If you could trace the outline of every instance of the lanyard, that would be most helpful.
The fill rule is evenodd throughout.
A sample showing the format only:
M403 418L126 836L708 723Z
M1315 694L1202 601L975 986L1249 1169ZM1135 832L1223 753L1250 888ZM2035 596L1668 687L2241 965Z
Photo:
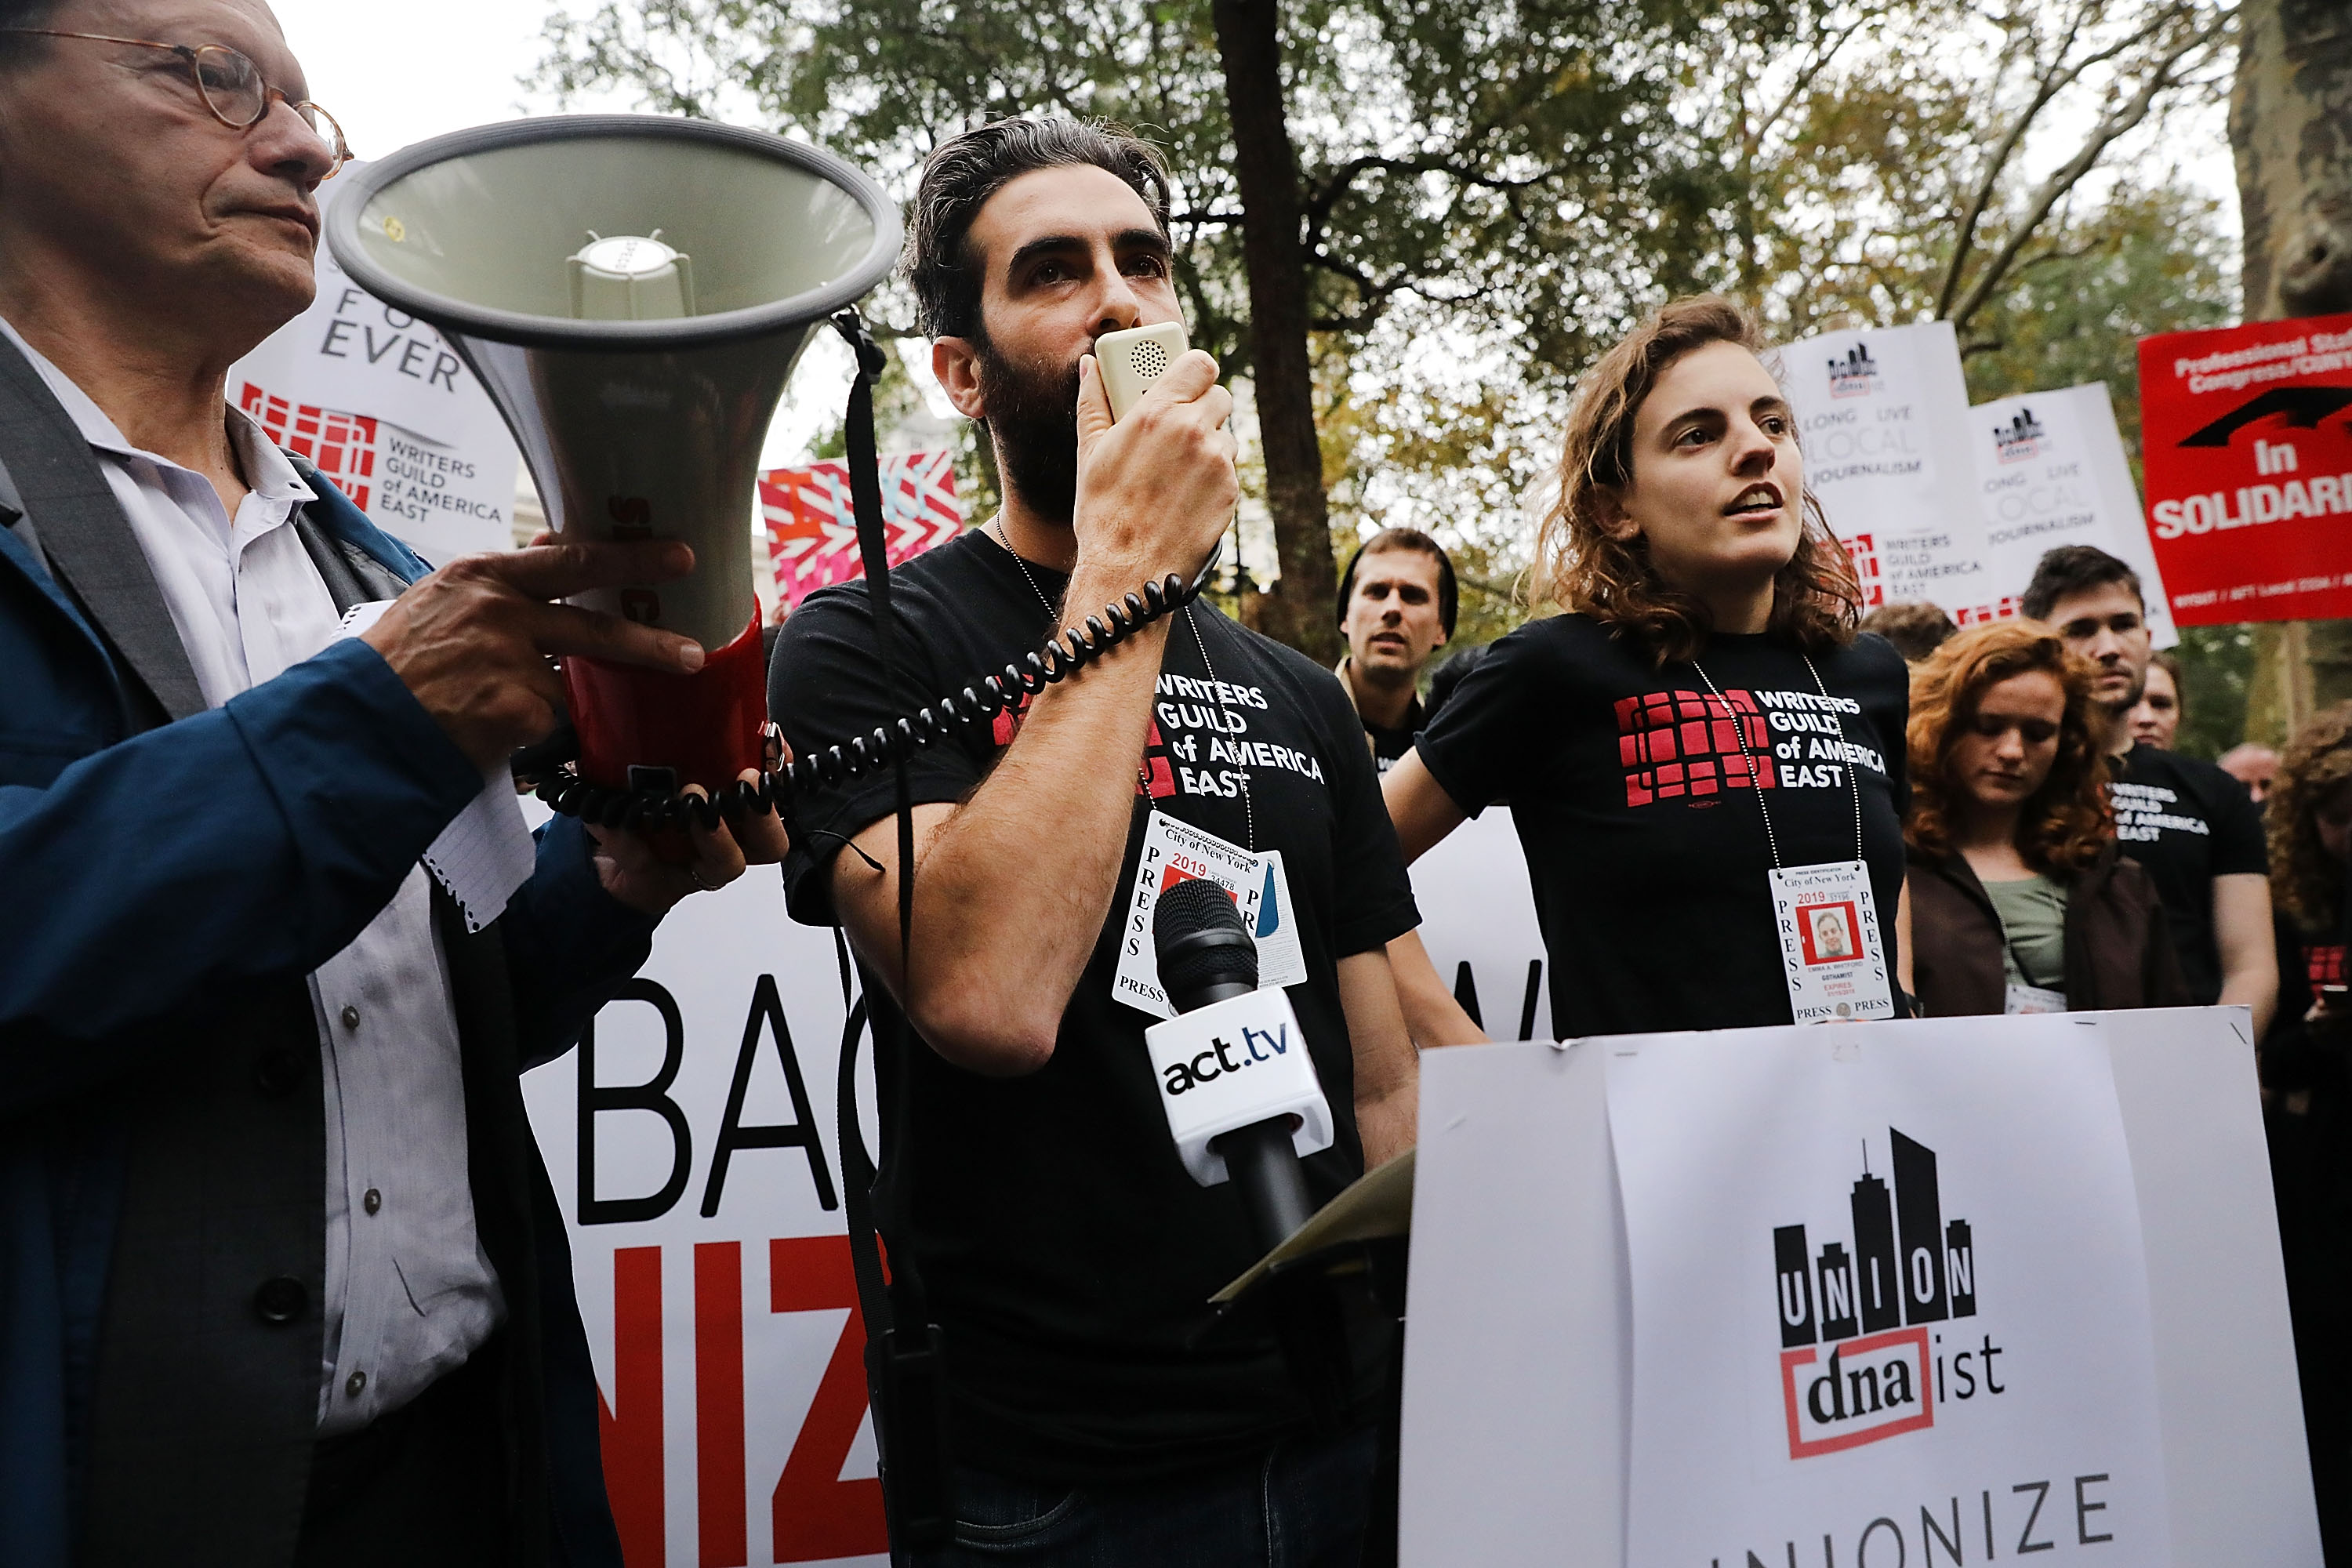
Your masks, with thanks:
M1774 870L1783 869L1784 865L1764 796L1764 789L1754 754L1750 751L1745 731L1744 716L1731 708L1703 667L1695 659L1690 661L1714 700L1731 721L1736 740L1762 816ZM1849 756L1843 763L1847 774L1853 805L1856 842L1855 864L1865 864L1862 808L1856 765ZM1843 742L1843 719L1831 704L1826 689L1810 655L1801 655L1837 729L1840 741Z

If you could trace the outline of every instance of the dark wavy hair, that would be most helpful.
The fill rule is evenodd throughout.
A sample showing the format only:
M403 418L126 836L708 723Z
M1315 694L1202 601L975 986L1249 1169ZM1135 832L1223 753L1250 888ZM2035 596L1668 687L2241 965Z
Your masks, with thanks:
M1759 327L1743 307L1718 295L1682 299L1661 307L1584 374L1571 405L1553 496L1539 523L1529 598L1587 615L1643 644L1661 664L1697 654L1712 626L1712 615L1697 597L1667 585L1653 568L1645 538L1613 539L1603 526L1602 492L1621 489L1632 479L1634 416L1664 372L1683 355L1711 343L1729 342L1761 356L1766 346ZM1808 488L1801 499L1803 527L1795 552L1776 575L1768 632L1809 653L1825 651L1851 641L1859 620L1861 595L1849 555L1829 529L1816 497Z
M964 132L939 145L925 163L909 216L902 267L917 299L919 329L928 336L982 337L981 305L983 276L970 253L969 229L988 200L1011 181L1027 173L1054 167L1093 166L1117 175L1141 197L1163 239L1170 234L1171 181L1165 163L1154 146L1107 121L1055 118L1002 120Z
M2273 894L2276 903L2306 934L2333 931L2342 921L2347 868L2326 853L2319 841L2316 820L2320 808L2352 784L2352 702L2336 705L2315 717L2293 738L2263 803Z
M2056 755L2047 779L2021 807L2015 846L2028 864L2042 871L2071 871L2089 866L2114 836L2113 814L2106 796L2107 763L2092 727L2094 669L2088 662L2068 654L2060 637L2041 623L2011 619L1974 626L1949 638L1913 671L1906 741L1912 796L1905 838L1914 847L1939 857L1952 853L1953 788L1948 777L1950 749L1975 719L1984 694L1992 686L2021 674L2042 670L2057 678L2065 695Z

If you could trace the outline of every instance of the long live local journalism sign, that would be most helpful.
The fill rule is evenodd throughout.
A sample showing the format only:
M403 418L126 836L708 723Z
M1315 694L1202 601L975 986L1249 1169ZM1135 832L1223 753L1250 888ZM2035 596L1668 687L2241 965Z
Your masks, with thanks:
M2352 314L2262 322L2208 331L2167 334L2141 340L2139 359L2148 525L2178 621L2183 625L2352 616Z
M525 1100L570 1231L574 1273L600 1387L606 1479L629 1568L824 1563L882 1568L886 1545L841 1195L835 1098L844 984L831 932L790 921L774 872L758 868L724 890L687 899L660 926L650 962L571 1054L525 1075ZM1430 949L1450 982L1483 1002L1488 1033L1500 1039L1549 1032L1532 902L1507 810L1495 809L1459 830L1413 868ZM870 1051L860 1064L863 1136L876 1149Z
M520 454L492 403L457 353L434 328L368 295L349 280L322 245L317 256L318 290L312 305L230 368L226 388L229 401L255 418L277 443L310 459L381 527L437 564L464 553L509 549ZM355 185L341 177L321 188L321 205L329 207Z
M1969 422L1967 394L1952 326L1940 322L1829 333L1799 341L1776 351L1784 385L1799 422L1807 484L1820 500L1832 530L1849 549L1863 587L1866 610L1888 602L1927 601L1958 611L1999 599L1987 570L1984 521L1967 493L1976 468L1963 435Z
M2044 552L2065 545L2092 544L2123 559L2140 575L2154 646L2166 648L2178 641L2165 583L2140 514L2139 503L2106 385L2096 382L2056 391L2017 395L1974 406L1969 416L1976 456L1978 490L1987 531L1985 558L1989 583L2000 595L1986 614L1955 616L1961 624L2017 615L2019 598Z

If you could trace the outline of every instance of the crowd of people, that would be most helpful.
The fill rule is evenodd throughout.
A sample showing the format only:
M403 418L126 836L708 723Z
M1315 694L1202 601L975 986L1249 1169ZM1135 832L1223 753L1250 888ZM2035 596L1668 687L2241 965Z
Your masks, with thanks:
M599 1462L598 1395L558 1210L521 1108L520 1071L569 1050L680 900L779 861L793 916L844 931L871 1011L884 1141L873 1198L899 1342L932 1345L937 1405L905 1403L877 1358L874 1406L888 1478L936 1469L954 1523L901 1562L1349 1565L1379 1559L1394 1454L1394 1314L1336 1319L1337 1403L1301 1392L1296 1339L1248 1320L1213 1334L1207 1300L1257 1256L1244 1208L1175 1157L1132 969L1168 844L1251 868L1288 920L1260 975L1286 988L1334 1126L1302 1173L1317 1203L1414 1144L1420 1052L1481 1037L1422 951L1408 863L1473 815L1507 804L1528 859L1560 1035L2227 1002L2252 1016L2323 1520L2341 1552L2352 1456L2347 1338L2345 869L2352 847L2352 710L2231 773L2179 754L2179 671L2157 660L2132 571L2095 549L2045 556L2014 621L1958 630L1916 607L1865 621L1849 560L1807 489L1796 422L1747 311L1714 296L1664 304L1591 368L1572 405L1535 547L1536 619L1431 671L1457 626L1454 566L1429 535L1394 527L1366 540L1342 574L1336 672L1194 601L1111 639L1067 679L973 697L988 715L890 768L824 780L783 820L745 800L664 854L635 831L554 820L502 915L477 930L420 865L437 836L558 717L551 660L575 651L690 673L703 650L667 633L553 601L691 569L677 545L572 542L431 570L222 398L226 368L311 298L319 187L347 154L266 8L239 0L0 0L0 1552L13 1563L619 1563ZM1023 118L954 135L926 163L912 205L905 269L945 395L986 431L1003 485L996 516L890 574L897 655L877 658L881 604L864 582L818 592L773 631L771 712L797 753L848 743L1207 563L1238 499L1231 395L1195 351L1115 421L1091 348L1105 331L1180 320L1166 171L1149 144L1095 123Z

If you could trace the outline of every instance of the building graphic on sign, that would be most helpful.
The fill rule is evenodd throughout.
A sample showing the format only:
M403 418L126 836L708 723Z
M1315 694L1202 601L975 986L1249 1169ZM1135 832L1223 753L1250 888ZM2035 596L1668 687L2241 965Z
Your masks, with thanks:
M1832 357L1828 363L1830 395L1836 398L1867 395L1878 390L1882 374L1879 365L1870 354L1866 344L1858 342L1842 357Z
M1943 1218L1936 1152L1891 1127L1892 1184L1865 1166L1848 1194L1850 1236L1826 1239L1815 1254L1804 1224L1778 1226L1774 1231L1775 1297L1791 1458L1807 1458L1933 1426L1934 1406L1929 1326L1976 1315L1978 1297L1972 1229L1967 1220Z
M2003 464L2027 460L2038 455L2048 434L2047 429L2036 420L2031 409L2021 407L2008 423L1994 426L1992 434L1998 460Z

